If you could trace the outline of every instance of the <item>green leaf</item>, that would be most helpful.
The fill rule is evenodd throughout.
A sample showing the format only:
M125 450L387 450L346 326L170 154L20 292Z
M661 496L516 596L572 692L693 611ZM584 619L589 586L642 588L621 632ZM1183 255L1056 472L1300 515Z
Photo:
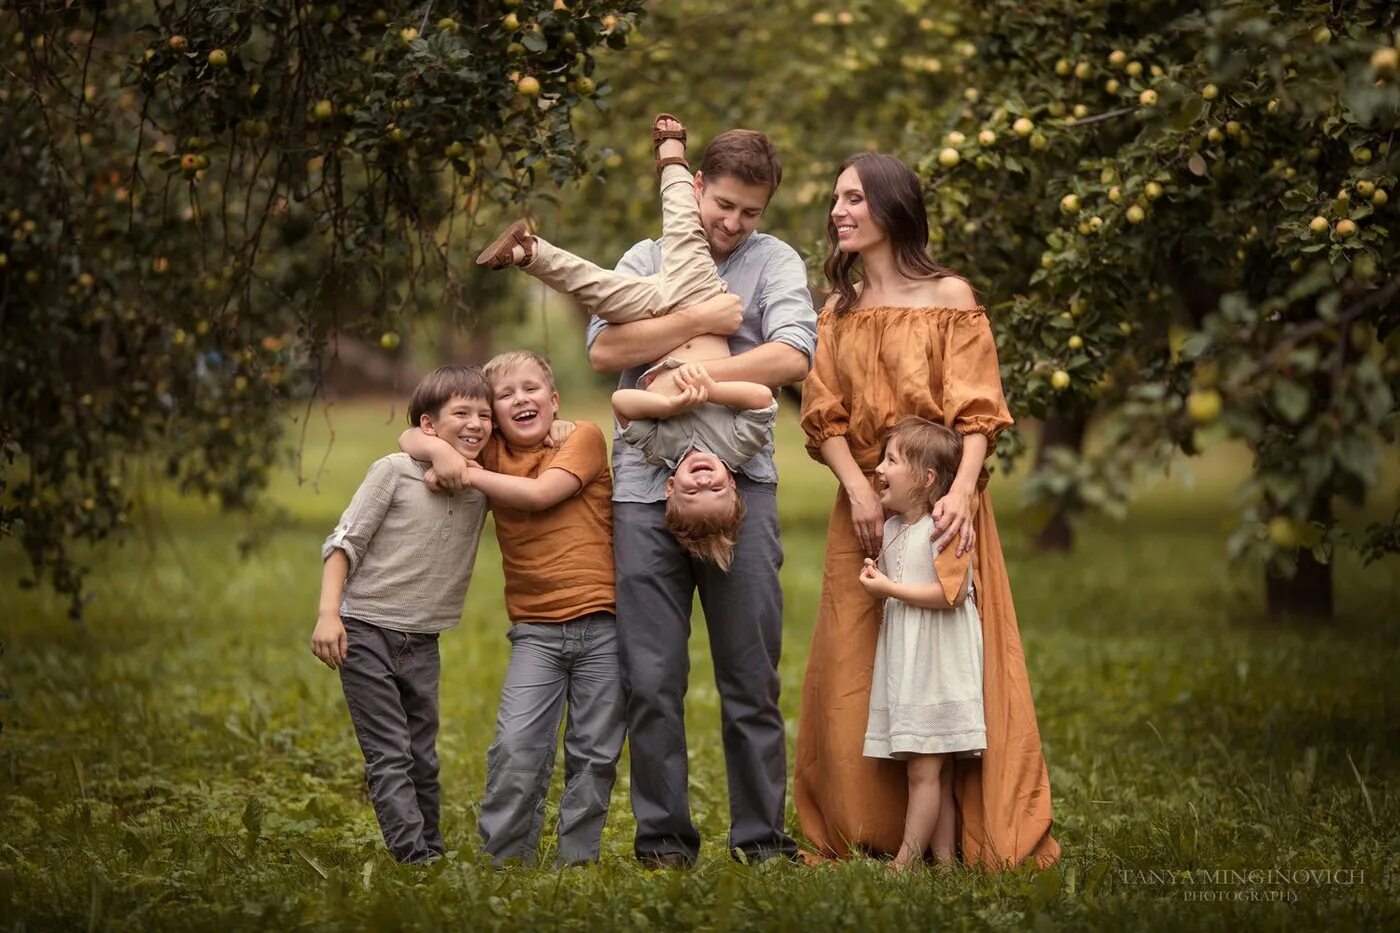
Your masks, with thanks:
M1274 384L1272 392L1273 403L1280 415L1291 424L1298 424L1308 412L1310 405L1310 394L1304 386L1291 380L1280 380Z

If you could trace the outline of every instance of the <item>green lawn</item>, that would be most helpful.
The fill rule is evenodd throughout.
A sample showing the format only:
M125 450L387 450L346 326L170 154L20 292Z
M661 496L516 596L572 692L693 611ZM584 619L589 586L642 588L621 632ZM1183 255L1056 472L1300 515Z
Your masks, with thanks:
M688 708L692 803L707 843L696 871L650 875L633 864L625 766L597 868L493 871L479 862L473 823L507 650L498 553L489 525L461 627L443 638L442 756L449 859L427 870L399 868L386 856L362 788L362 766L336 678L307 651L319 580L318 547L372 459L391 449L403 415L402 402L332 408L335 439L327 454L327 420L314 408L304 451L306 481L286 471L271 490L281 516L254 526L146 483L141 536L88 554L95 598L82 625L66 621L64 601L18 587L26 566L14 541L0 542L0 605L4 605L0 758L0 929L563 928L730 927L896 929L1035 927L1384 929L1400 926L1400 699L1393 672L1400 659L1400 589L1394 560L1364 568L1347 554L1337 566L1338 621L1328 628L1264 620L1259 569L1230 567L1223 554L1233 485L1246 463L1239 451L1217 450L1193 464L1194 486L1167 479L1145 491L1128 521L1087 526L1076 555L1046 557L1026 550L1014 479L994 485L1051 778L1063 861L1051 872L888 879L875 861L811 869L788 864L737 865L725 857L726 795L717 700L703 627L696 628ZM780 428L786 603L783 708L794 740L801 678L818 597L823 541L834 481L802 453L794 413L785 409ZM1216 872L1217 886L1168 884L1190 869ZM1388 491L1373 511L1389 514L1394 496L1394 464ZM602 419L597 400L577 412ZM240 552L251 532L260 547Z

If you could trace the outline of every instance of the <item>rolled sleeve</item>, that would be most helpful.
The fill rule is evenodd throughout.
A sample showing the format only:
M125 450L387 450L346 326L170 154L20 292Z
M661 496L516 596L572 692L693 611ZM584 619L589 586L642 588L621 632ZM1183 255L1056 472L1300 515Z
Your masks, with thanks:
M332 532L324 542L321 550L323 563L337 549L344 551L348 559L350 576L355 573L370 541L380 526L393 499L397 475L387 458L373 464Z
M802 352L811 366L817 341L817 316L812 304L805 266L797 252L785 244L780 244L766 271L764 285L759 294L764 342L786 344Z

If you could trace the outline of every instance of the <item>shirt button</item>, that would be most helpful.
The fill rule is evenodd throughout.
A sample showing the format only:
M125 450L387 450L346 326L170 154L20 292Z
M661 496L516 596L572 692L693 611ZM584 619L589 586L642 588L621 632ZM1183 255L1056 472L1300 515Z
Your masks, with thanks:
M448 514L450 515L448 516L454 515L453 510L449 510Z

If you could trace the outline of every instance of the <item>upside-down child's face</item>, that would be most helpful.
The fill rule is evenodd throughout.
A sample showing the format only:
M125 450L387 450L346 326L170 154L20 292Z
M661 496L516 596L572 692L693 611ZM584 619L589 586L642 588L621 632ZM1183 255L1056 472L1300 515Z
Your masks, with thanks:
M689 516L706 515L724 515L732 511L737 493L737 485L728 467L719 457L704 451L694 450L684 457L666 484L666 497L672 500L674 508Z
M890 440L886 447L884 457L877 466L875 471L880 492L880 503L886 510L906 514L921 507L919 486L922 477L918 477L905 458L897 440Z
M439 410L435 416L425 413L421 416L420 427L424 433L444 439L468 459L476 460L492 432L492 409L488 399L453 396Z
M538 365L532 362L492 375L492 404L496 425L506 442L517 448L530 448L540 446L548 435L558 410L559 399L548 378Z

